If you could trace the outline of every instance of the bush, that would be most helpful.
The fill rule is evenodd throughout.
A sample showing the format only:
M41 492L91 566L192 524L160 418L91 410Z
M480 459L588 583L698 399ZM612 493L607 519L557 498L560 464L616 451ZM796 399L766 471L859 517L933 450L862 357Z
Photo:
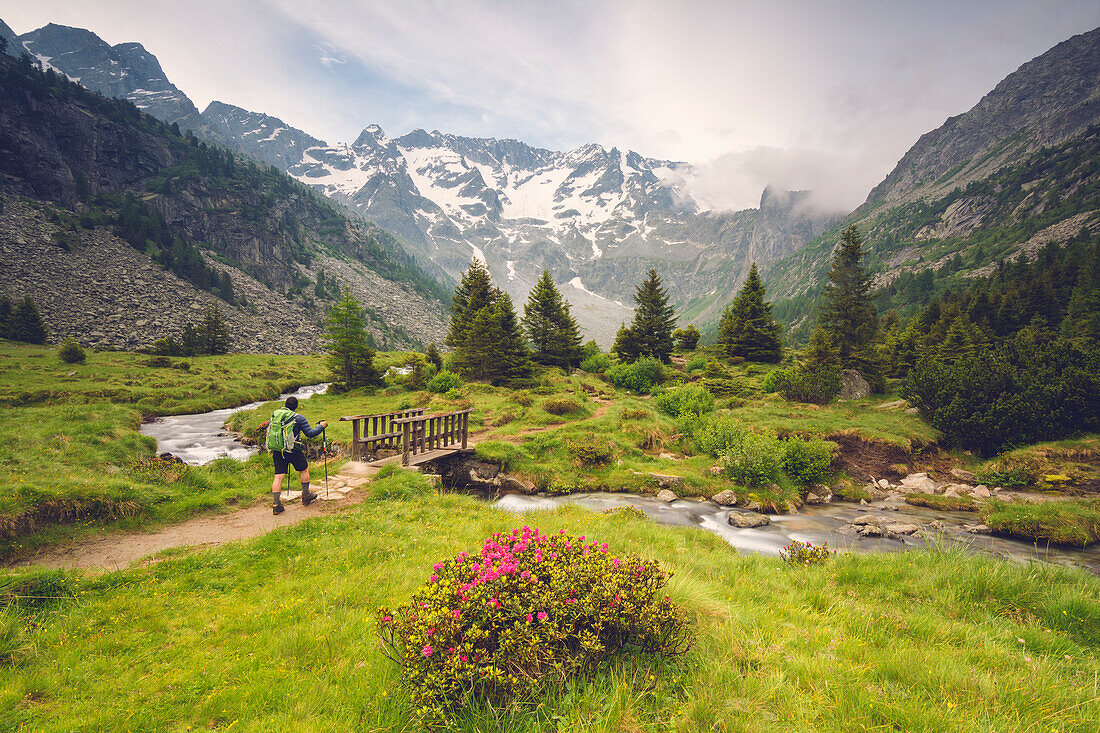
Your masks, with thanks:
M643 420L652 416L652 413L644 409L638 408L629 408L621 411L620 416L620 420Z
M789 565L796 566L806 566L824 564L836 552L828 550L826 542L816 547L810 542L803 543L798 541L793 541L779 552L781 559Z
M648 393L652 387L665 381L665 369L663 364L657 359L650 357L643 357L630 364L617 364L608 369L606 373L612 384L616 387L633 390L639 393Z
M184 360L182 360L172 364L172 368L183 371L189 371L191 366L189 362Z
M456 374L447 370L444 370L435 375L427 384L427 388L430 392L438 394L448 393L453 390L456 390L462 386L462 379Z
M681 431L689 435L693 440L699 450L714 457L718 457L729 452L742 443L748 432L740 421L729 415L708 415L698 419L680 420Z
M723 475L742 486L751 487L760 487L776 481L780 473L783 457L783 451L777 439L772 436L746 432L738 444L730 447L728 451L719 456Z
M761 388L764 393L770 394L776 392L779 372L779 370L774 370L767 373L761 383Z
M837 447L834 443L818 439L808 440L795 436L783 441L783 453L782 468L785 474L796 483L806 486L821 482L828 476L834 453Z
M86 353L74 337L68 337L63 340L58 349L57 354L58 358L62 361L69 364L78 363L84 363L86 359Z
M1041 345L1019 338L999 348L951 360L946 357L928 356L920 360L904 381L901 394L943 433L948 442L988 456L1011 447L1061 438L1082 431L1097 431L1100 424L1100 349L1080 349L1069 341L1057 340Z
M612 365L612 360L610 355L597 353L584 359L580 364L580 369L593 374L600 373L605 373Z
M513 402L523 407L530 407L533 403L533 399L529 393L525 391L517 391L512 394L511 399Z
M583 411L583 406L574 399L567 397L555 397L544 400L541 406L543 410L552 415L559 415L574 414Z
M685 370L688 372L698 371L704 369L707 362L704 356L699 355L699 356L694 357L686 363Z
M611 555L608 546L563 534L548 536L528 527L487 538L479 554L459 553L455 558L436 563L426 585L415 591L409 603L392 610L380 609L377 620L385 654L397 664L420 718L439 723L475 701L504 706L519 700L534 701L541 691L561 686L562 681L592 674L602 662L627 649L669 658L687 651L691 640L685 621L664 591L669 576L653 561Z
M823 367L811 371L799 367L773 371L768 376L775 375L773 381L775 390L783 397L789 401L818 404L826 404L832 401L839 392L841 384L840 371L832 367Z
M168 368L172 366L171 359L166 356L157 355L151 357L145 361L145 366L153 368Z
M566 440L566 448L575 465L580 468L590 468L608 465L614 459L614 447L612 443L597 436L593 433L588 433L578 438Z
M689 414L700 415L714 411L715 407L714 397L704 386L693 384L688 384L664 392L656 396L654 401L658 410L674 418Z

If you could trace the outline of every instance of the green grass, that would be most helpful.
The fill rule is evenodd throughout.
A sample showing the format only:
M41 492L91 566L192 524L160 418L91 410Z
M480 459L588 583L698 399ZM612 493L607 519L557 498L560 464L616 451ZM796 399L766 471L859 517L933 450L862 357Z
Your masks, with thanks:
M999 534L1029 540L1082 547L1100 541L1100 500L1055 500L1035 504L994 501L986 502L980 511L981 520Z
M89 352L85 364L66 364L56 357L55 349L0 341L0 407L17 407L43 404L52 405L74 402L107 402L132 405L146 415L167 415L203 412L269 398L299 386L325 381L327 373L322 358L315 356L273 356L249 354L178 358L171 358L172 363L189 363L187 371L170 367L149 367L147 355L124 352Z
M905 496L906 503L915 506L921 506L939 510L954 511L978 511L978 505L976 501L968 496L948 497L940 495L917 493L910 493Z
M717 538L695 528L664 528L626 514L596 515L571 506L518 519L464 496L441 496L429 499L377 500L341 515L313 519L245 543L166 557L154 566L91 578L64 576L73 598L4 614L0 642L14 660L0 668L0 728L46 731L204 729L318 731L415 729L394 665L382 656L372 618L377 606L401 604L427 576L432 563L463 550L474 551L486 535L525 524L610 542L614 550L656 559L675 573L669 592L695 626L696 648L681 663L657 665L645 657L625 657L603 667L592 680L576 679L533 709L472 709L453 724L460 731L700 731L727 730L838 731L879 729L937 731L1093 731L1100 714L1100 582L1083 571L1038 565L1021 566L945 551L837 557L822 567L790 568L773 558L739 555Z

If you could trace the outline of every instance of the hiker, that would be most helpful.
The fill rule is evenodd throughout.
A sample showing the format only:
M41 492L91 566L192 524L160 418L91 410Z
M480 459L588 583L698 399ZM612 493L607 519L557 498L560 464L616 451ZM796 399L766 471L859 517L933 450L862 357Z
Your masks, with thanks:
M300 473L302 505L307 506L319 496L309 491L310 477L307 460L299 440L299 434L311 438L321 433L328 423L324 420L320 420L316 428L311 428L307 419L296 412L298 401L297 397L291 396L286 399L284 408L276 409L271 420L260 427L268 427L268 436L267 445L272 453L275 474L272 485L273 505L273 514L278 515L284 511L281 499L282 486L290 464Z

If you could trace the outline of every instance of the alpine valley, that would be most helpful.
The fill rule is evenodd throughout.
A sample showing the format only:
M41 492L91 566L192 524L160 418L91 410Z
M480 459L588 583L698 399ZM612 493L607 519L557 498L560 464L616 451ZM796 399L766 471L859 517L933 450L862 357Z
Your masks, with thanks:
M1012 73L972 109L922 137L859 209L850 214L817 208L812 192L764 189L757 210L711 211L692 193L692 165L593 144L562 152L533 147L520 141L473 138L417 129L395 138L371 124L351 143L327 143L274 117L216 101L201 112L168 80L156 58L137 42L110 46L90 31L52 24L19 36L2 25L9 55L28 53L42 65L108 97L124 98L155 118L242 157L267 164L324 194L355 220L364 219L388 235L446 293L473 257L486 262L495 282L520 305L544 268L561 287L586 334L607 347L621 322L630 319L633 289L651 266L661 273L681 319L710 330L755 261L778 302L776 313L802 337L840 228L856 221L868 234L868 261L881 287L894 290L925 270L941 279L918 298L888 300L887 306L909 307L948 283L989 273L997 260L1033 253L1044 243L1064 241L1099 228L1095 147L1100 59L1100 29L1070 39ZM247 272L261 262L241 260L228 248L216 246L207 256ZM431 319L432 327L416 330L403 321L396 324L416 340L438 340L443 321ZM297 278L270 283L280 298L294 290ZM329 272L346 278L346 267L331 262ZM317 269L306 268L300 276L316 282Z

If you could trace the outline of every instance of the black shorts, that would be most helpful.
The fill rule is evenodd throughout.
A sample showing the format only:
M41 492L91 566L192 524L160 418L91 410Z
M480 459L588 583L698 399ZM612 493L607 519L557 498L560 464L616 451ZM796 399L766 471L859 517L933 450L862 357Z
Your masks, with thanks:
M293 466L299 472L306 470L308 466L307 460L301 447L300 446L289 452L285 453L278 451L273 451L274 471L275 475L286 474L288 470L288 464Z

